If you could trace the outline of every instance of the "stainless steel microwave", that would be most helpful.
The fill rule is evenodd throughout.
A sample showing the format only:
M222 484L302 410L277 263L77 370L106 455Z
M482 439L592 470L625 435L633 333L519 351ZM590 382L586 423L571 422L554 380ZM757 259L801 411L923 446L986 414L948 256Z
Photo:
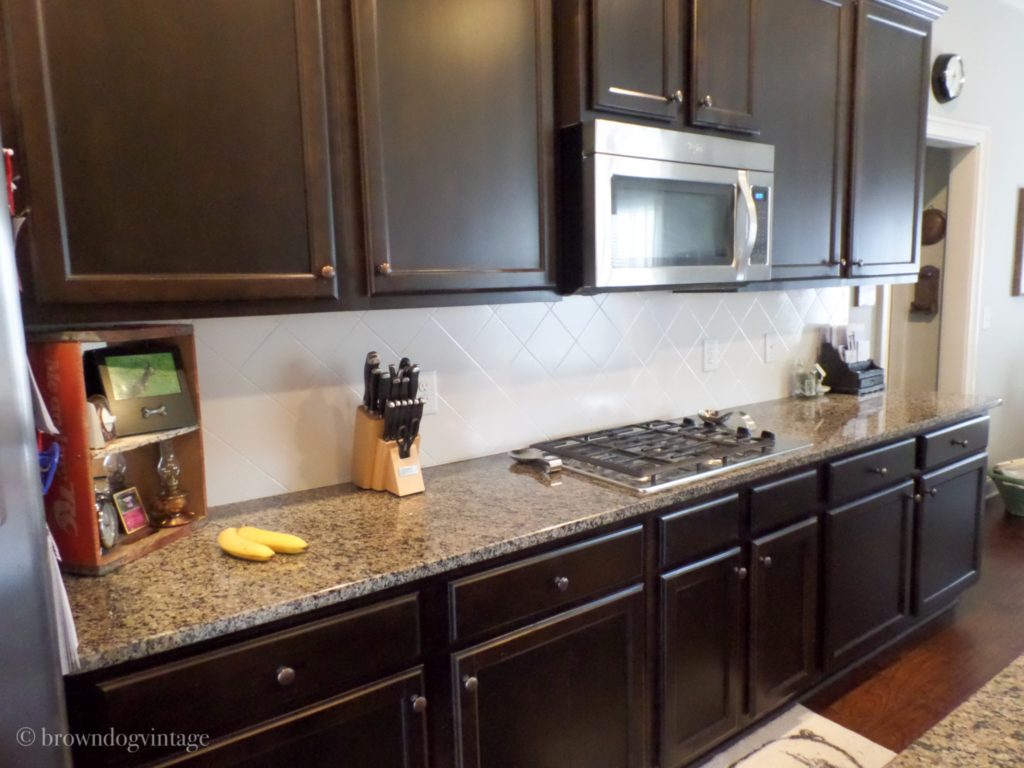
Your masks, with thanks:
M580 253L574 288L589 291L769 280L771 276L771 251L774 147L770 145L596 119L574 127L576 133L568 135L569 154L566 163L582 163L582 170L570 168L565 180L577 189L564 191L576 199L567 212L569 229L575 233L568 247Z

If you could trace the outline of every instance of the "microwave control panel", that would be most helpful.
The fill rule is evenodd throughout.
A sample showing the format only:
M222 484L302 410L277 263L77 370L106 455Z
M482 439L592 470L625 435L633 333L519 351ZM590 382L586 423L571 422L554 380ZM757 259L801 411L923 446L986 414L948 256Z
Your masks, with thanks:
M756 239L749 260L751 264L765 265L769 263L769 236L771 200L771 187L765 186L753 186L751 189L756 211L757 231Z

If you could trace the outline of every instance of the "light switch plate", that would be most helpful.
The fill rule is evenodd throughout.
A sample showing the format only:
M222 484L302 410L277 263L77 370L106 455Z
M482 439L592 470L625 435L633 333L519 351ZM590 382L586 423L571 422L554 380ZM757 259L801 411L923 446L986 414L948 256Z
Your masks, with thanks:
M718 340L713 338L705 338L703 342L703 368L704 372L709 372L717 370L720 364L720 348Z
M437 371L421 371L418 383L417 397L421 398L425 400L423 413L429 415L438 413Z

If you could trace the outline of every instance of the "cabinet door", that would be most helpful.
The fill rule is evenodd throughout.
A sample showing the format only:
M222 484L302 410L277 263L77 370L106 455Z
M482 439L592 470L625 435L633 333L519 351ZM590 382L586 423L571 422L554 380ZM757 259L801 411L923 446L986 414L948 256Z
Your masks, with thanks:
M858 6L857 29L854 65L854 83L849 246L849 276L917 274L919 257L919 218L925 150L930 39L930 25L921 19L906 15L871 0L861 0Z
M751 552L751 598L752 602L751 663L751 710L755 716L770 710L808 685L816 675L818 666L817 619L818 584L818 521L813 518L753 541Z
M987 454L983 454L921 477L921 502L919 506L915 533L914 608L916 614L923 614L946 605L965 588L977 580L980 560L980 522L983 500Z
M646 713L643 677L643 594L640 585L625 591L456 654L453 663L455 697L457 765L461 768L562 768L569 765L593 768L639 768L645 764L643 744Z
M135 302L335 296L319 2L315 0L208 0L175 4L152 0L4 0L24 154L22 167L29 201L33 290L41 302Z
M759 0L692 0L691 89L688 101L691 106L691 122L697 125L753 133L757 132L754 105L755 23Z
M367 221L367 256L371 293L382 294L554 287L552 242L553 128L550 0L356 0L353 4L357 62L357 93Z
M740 548L734 548L716 556L661 576L661 652L662 666L660 682L660 764L668 768L681 764L736 731L742 718L745 662L743 637L744 593L746 570L742 565Z
M914 483L907 481L896 488L829 511L826 517L825 540L826 593L825 600L825 661L827 672L835 671L880 645L895 634L904 624L909 614L911 512Z
M277 768L288 765L301 765L305 768L335 768L340 765L368 768L426 768L426 701L421 672L417 670L401 675L281 719L213 745L209 748L160 763L160 766L183 765L192 768Z
M679 0L590 0L591 105L593 109L640 115L667 120L674 119L678 114L683 96Z
M757 97L760 140L775 146L775 173L772 230L772 270L774 279L839 276L847 179L846 162L850 64L853 36L853 0L772 0L760 6L757 21Z

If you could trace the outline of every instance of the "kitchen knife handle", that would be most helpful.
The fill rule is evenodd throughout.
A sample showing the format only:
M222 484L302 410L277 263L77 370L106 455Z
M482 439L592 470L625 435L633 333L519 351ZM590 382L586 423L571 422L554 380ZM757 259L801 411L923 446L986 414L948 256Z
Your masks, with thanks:
M409 372L409 389L408 396L411 398L416 399L418 391L418 382L420 374L420 369L418 365L413 365Z
M377 395L378 400L377 408L378 412L381 416L385 416L386 405L391 398L392 382L390 375L386 373L382 373L379 381L379 385Z

